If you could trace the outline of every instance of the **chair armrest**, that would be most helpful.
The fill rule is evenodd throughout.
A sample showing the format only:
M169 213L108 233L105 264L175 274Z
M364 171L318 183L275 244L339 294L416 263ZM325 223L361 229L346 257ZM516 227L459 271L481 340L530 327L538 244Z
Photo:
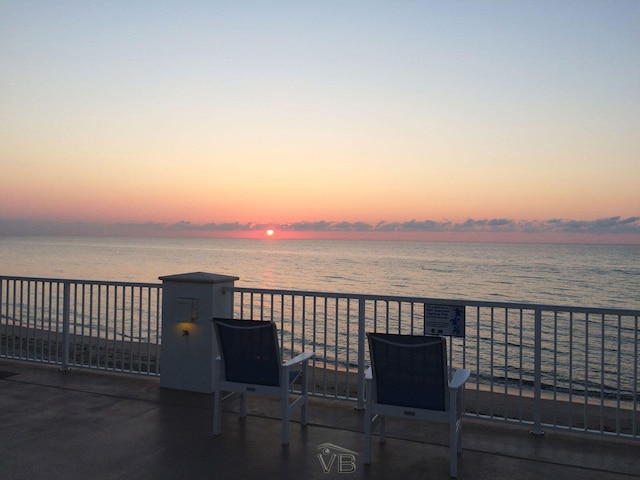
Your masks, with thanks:
M302 353L291 359L283 364L284 367L289 367L307 361L315 356L315 352L302 352Z
M365 373L365 380L371 380L373 379L372 368L373 367L368 367Z
M463 386L465 382L466 382L470 375L470 369L457 369L449 385L449 389L457 389Z

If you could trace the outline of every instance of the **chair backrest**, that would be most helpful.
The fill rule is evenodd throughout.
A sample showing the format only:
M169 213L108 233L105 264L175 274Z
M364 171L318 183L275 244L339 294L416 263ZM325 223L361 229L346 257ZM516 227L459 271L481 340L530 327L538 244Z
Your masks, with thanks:
M432 410L446 411L449 407L448 372L446 353L446 340L442 337L402 335L375 333L367 333L373 371L374 397L376 403Z
M281 362L277 336L277 329L274 322L213 318L219 349L222 359L226 381L259 385L279 386L280 382L280 370Z

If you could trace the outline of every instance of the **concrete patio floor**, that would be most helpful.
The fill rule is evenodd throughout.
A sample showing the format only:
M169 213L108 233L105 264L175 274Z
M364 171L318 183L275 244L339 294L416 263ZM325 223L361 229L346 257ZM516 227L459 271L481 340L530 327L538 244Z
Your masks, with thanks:
M356 411L352 403L311 398L308 425L303 427L295 420L291 423L290 445L284 448L280 443L279 407L276 401L255 397L249 399L249 416L240 420L232 403L225 407L222 435L213 437L211 433L213 395L160 389L159 379L82 370L62 372L51 366L0 359L0 479L25 480L52 479L141 479L328 479L332 478L349 479L449 479L449 466L446 430L423 422L389 419L387 425L387 443L381 444L374 437L372 465L363 465L363 412ZM463 454L459 460L459 479L597 479L608 480L640 478L640 442L548 430L544 436L532 436L527 427L470 419L464 422Z

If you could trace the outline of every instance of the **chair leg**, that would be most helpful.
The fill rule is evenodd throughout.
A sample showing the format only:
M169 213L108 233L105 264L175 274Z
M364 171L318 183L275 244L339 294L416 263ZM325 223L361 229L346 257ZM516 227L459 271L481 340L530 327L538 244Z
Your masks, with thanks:
M454 417L450 421L450 476L457 479L457 464L458 456L461 451L461 420Z
M246 417L247 405L247 395L242 393L240 395L239 393L240 409L240 415L241 419Z
M365 407L365 420L364 431L365 435L364 458L364 464L371 464L372 452L372 442L373 434L378 427L380 429L379 436L380 443L384 443L385 439L384 434L384 426L385 416L378 414L371 414L371 408Z
M289 423L290 411L288 390L288 386L284 386L282 391L281 398L281 419L282 423L281 440L282 445L288 445L289 441Z
M453 478L457 478L458 477L457 470L457 456L452 453L450 472L450 476Z
M213 435L217 435L221 433L221 414L222 410L221 405L221 393L219 388L216 388L214 393L213 418Z
M301 425L306 426L308 422L307 407L307 398L304 398L304 402L302 403L301 410Z
M303 401L301 409L301 425L307 425L307 412L308 394L307 367L307 363L305 362L302 367L302 376L301 380L302 386L302 395Z
M372 439L372 415L369 409L365 409L364 424L365 443L364 448L364 464L370 464L371 460L372 452L371 454L372 446L371 447Z
M219 357L215 361L214 380L214 394L213 417L213 435L217 435L221 433L221 415L222 409L221 404L222 400L221 383L221 361Z

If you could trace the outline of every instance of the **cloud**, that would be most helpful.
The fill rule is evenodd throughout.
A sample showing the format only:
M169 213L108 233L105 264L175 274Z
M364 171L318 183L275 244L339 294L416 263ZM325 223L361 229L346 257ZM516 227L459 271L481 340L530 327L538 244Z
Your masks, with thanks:
M168 226L169 229L177 231L198 231L202 232L211 231L250 231L254 229L252 224L246 223L245 225L238 222L220 223L221 224L213 223L201 224L196 224L186 221L181 221Z
M553 219L541 221L517 220L505 218L483 219L468 219L459 223L454 223L450 221L418 220L414 219L406 222L391 222L381 221L373 225L363 222L332 222L328 221L302 222L276 225L272 227L283 230L305 232L313 231L322 232L340 231L375 232L490 232L501 233L508 232L531 233L575 233L608 234L622 233L627 234L640 234L640 216L625 218L617 216L588 221L578 220Z
M509 231L514 231L517 229L517 225L515 221L510 219L498 218L500 219L479 219L481 220L467 219L464 223L453 225L453 230L458 231L498 231L502 232Z
M360 232L373 230L373 228L370 224L363 222L348 222L344 221L340 222L320 221L310 222L303 221L287 224L269 224L269 226L277 229L286 231L309 232L346 232L355 231ZM261 230L267 227L264 225L258 228L254 228L254 230Z
M285 224L277 225L278 229L293 231L302 231L300 232L312 231L323 232L336 230L332 227L335 225L333 222L323 221L310 222L303 221L290 224Z
M337 231L371 231L373 227L365 222L340 222L334 225Z
M447 222L436 222L431 220L427 220L421 221L411 220L411 221L400 224L400 230L405 231L423 231L427 232L446 230L450 224Z
M151 222L148 222L144 223L116 223L115 226L117 227L121 227L125 228L129 227L142 228L155 229L160 228L164 228L166 224L164 223Z
M640 233L640 217L637 216L624 219L618 216L589 221L581 221L571 220L564 222L553 222L561 232L576 233Z
M598 235L640 235L640 216L626 217L614 216L592 220L580 220L555 218L546 220L517 220L505 218L481 219L468 219L457 223L446 220L438 221L427 219L402 222L393 222L381 221L375 224L363 222L304 221L279 224L250 222L246 223L234 222L196 224L185 220L170 224L153 222L131 223L118 223L111 225L88 223L42 222L0 218L0 235L69 235L136 234L165 235L173 233L205 232L256 232L272 228L277 230L293 232L406 232L413 233L490 233L552 234L577 235L581 234Z

